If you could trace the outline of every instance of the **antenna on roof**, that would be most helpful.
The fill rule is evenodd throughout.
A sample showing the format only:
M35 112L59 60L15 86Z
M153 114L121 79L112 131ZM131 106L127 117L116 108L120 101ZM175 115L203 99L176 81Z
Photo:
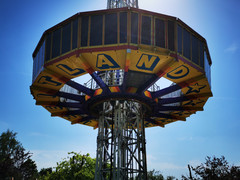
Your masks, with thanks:
M107 3L107 9L121 8L125 7L129 7L138 8L138 0L108 0Z

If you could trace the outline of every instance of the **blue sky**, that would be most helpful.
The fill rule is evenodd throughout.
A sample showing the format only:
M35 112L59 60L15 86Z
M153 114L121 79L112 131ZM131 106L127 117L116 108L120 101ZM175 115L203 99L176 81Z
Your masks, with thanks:
M229 162L240 166L240 130L239 105L240 95L239 91L240 85L240 63L239 59L240 51L240 36L239 32L240 0L221 1L217 0L203 0L199 1L187 0L139 0L140 8L177 17L194 29L207 40L212 60L212 91L214 96L208 100L203 111L191 116L186 122L178 122L168 125L164 128L152 128L146 130L147 144L148 168L159 170L165 175L173 175L177 177L188 174L187 164L197 165L204 161L205 156L219 156L224 155ZM51 117L49 113L40 106L36 106L29 89L32 77L32 53L44 31L78 12L106 9L106 0L95 0L89 1L73 0L69 1L65 0L44 0L40 1L24 0L20 1L16 0L0 1L0 66L1 84L0 93L1 97L0 110L0 134L8 129L18 133L17 138L27 150L31 151L39 169L45 167L55 166L61 159L67 157L67 153L72 151L88 153L94 158L96 151L96 140L97 130L81 125L71 125L68 121L55 117Z

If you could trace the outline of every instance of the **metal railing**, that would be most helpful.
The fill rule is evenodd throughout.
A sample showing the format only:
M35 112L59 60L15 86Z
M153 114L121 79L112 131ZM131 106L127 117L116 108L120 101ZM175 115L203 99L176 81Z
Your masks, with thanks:
M124 72L123 70L110 70L112 71L107 71L97 72L98 75L103 81L107 86L118 86L122 85L123 82ZM97 89L101 87L96 83L97 82L93 79L91 79L85 83L84 82L84 86L85 86L92 89Z

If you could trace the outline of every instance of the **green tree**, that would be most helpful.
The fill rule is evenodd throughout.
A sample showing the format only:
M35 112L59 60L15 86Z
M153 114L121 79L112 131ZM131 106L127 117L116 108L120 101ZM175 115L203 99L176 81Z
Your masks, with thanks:
M205 160L206 160L206 162L201 164L198 166L194 168L194 167L189 168L190 174L190 176L188 177L182 176L182 179L186 180L190 179L195 180L201 179L206 180L239 180L240 178L240 167L234 166L230 166L224 156L218 158L214 156L213 158L207 156ZM194 175L191 175L191 169L194 173Z
M177 179L173 176L167 176L166 180L174 180Z
M160 171L157 171L154 169L147 172L147 174L148 180L164 180L164 178L162 174L161 175Z
M67 179L76 180L92 180L94 179L95 169L96 160L92 158L91 158L89 154L83 155L79 154L75 152L71 152L67 154L72 155L62 161L63 162L57 163L57 167L56 167L54 172L53 170L50 174L49 172L43 176L40 177L40 179L51 180L56 180L54 179L63 180L69 180Z
M43 177L47 176L52 173L52 168L51 167L49 168L42 168L39 172L39 176L42 177Z
M165 179L164 176L159 172L161 171L157 171L154 169L152 170L151 170L147 172L147 176L148 180L164 180ZM167 175L166 180L173 180L176 178L173 176L168 176Z
M6 130L8 131L2 133L0 137L0 179L11 178L9 177L14 177L14 179L33 179L38 176L37 175L37 168L35 162L30 159L31 155L31 153L29 152L25 152L25 150L20 142L16 140L16 134L18 133L15 133L9 130Z

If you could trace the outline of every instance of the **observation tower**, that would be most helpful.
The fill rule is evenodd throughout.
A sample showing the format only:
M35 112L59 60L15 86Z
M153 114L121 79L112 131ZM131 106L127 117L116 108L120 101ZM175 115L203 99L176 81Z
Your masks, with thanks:
M78 13L45 31L33 53L33 75L30 91L36 101L36 105L40 105L50 112L52 116L57 116L67 120L74 124L81 124L98 129L95 180L114 179L147 179L146 145L145 134L145 129L157 126L163 127L167 124L179 121L185 121L190 115L202 110L208 98L212 96L210 67L212 63L207 44L204 38L178 18L154 12L138 9L138 0L107 0L107 10L102 10ZM172 82L170 86L164 88L156 84L160 78L165 78ZM78 82L77 78L87 74L91 76L84 82Z

